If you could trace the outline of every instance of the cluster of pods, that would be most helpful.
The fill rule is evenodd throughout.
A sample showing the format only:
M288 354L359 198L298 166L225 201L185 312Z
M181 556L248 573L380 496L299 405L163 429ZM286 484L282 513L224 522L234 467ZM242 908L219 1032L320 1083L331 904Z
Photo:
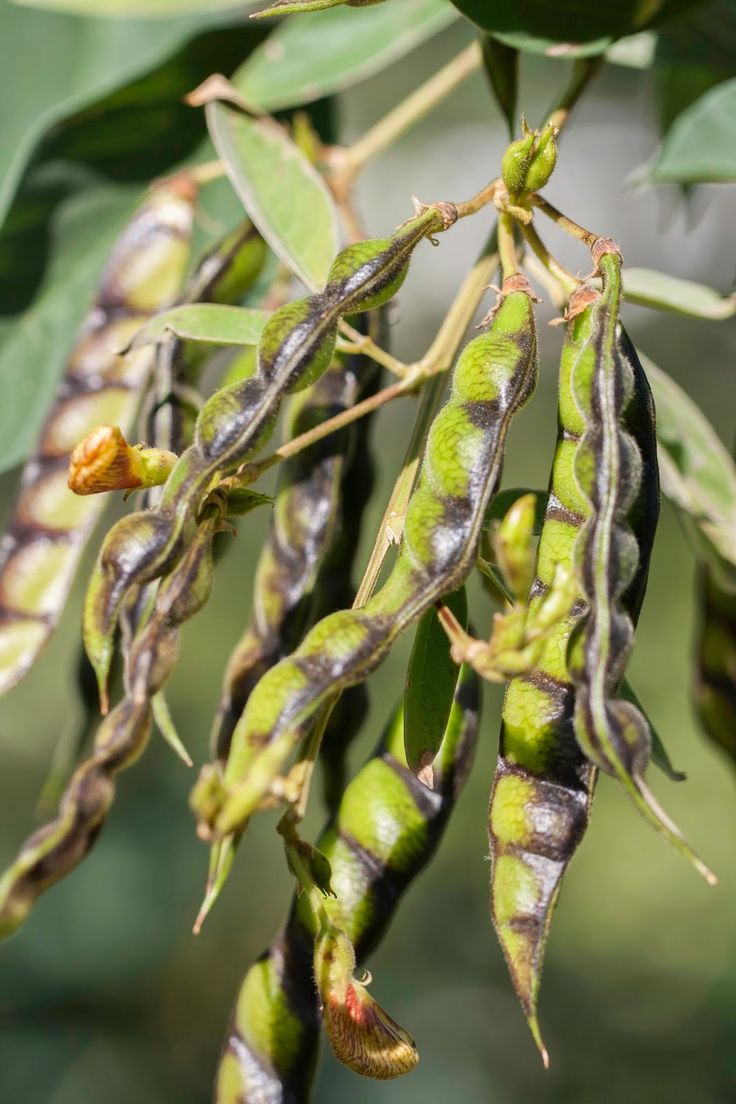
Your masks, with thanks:
M622 325L621 254L610 239L589 235L594 273L568 294L559 378L558 436L538 546L532 545L534 504L521 494L495 528L491 518L511 422L535 390L538 354L533 289L509 257L508 230L497 303L456 359L445 400L429 429L391 568L365 603L355 607L352 575L362 512L373 487L367 418L296 453L282 466L270 531L256 567L252 617L227 666L211 739L211 756L191 794L199 836L213 847L204 916L221 890L249 820L263 808L285 807L280 831L299 889L283 929L243 979L215 1081L218 1104L307 1100L323 1026L337 1057L362 1075L389 1079L414 1068L417 1048L353 974L383 936L403 893L434 852L473 762L483 678L507 682L489 816L493 919L523 1010L545 1058L535 1012L545 943L564 873L585 831L598 771L617 777L638 809L711 881L713 877L660 809L644 781L652 744L648 722L626 691L625 672L645 588L659 505L654 407L645 372ZM254 352L230 367L230 380L201 405L196 396L204 359L201 348L178 339L116 355L149 316L176 301L238 303L260 276L267 250L249 222L212 248L181 291L194 196L181 177L155 188L116 246L23 482L0 560L2 688L22 677L51 631L101 501L88 493L113 488L147 488L145 508L123 516L105 537L86 595L83 638L105 712L90 753L71 774L56 819L29 837L0 882L0 934L18 930L38 897L77 865L91 848L114 801L116 776L142 753L154 724L181 751L163 693L177 659L180 627L209 599L217 534L263 499L237 480L272 434L283 399L292 394L287 430L293 437L354 406L378 387L377 366L362 352L340 347L337 327L345 317L380 337L382 309L400 289L419 243L451 228L459 213L452 203L423 206L388 238L356 242L337 255L323 290L276 307ZM365 717L365 682L404 630L415 623L444 625L455 671L442 738L417 764L402 710L398 708L375 752L346 785L345 749ZM554 135L526 135L504 160L505 219L530 216L525 196L543 185L554 165ZM474 639L451 611L448 596L461 589L489 544L502 608L489 641ZM300 838L296 810L320 739L330 819L315 847ZM143 395L145 434L153 448L132 448L125 442ZM718 720L717 678L703 662L703 704ZM107 711L116 653L124 660L119 699ZM711 585L708 600L720 617L720 598Z

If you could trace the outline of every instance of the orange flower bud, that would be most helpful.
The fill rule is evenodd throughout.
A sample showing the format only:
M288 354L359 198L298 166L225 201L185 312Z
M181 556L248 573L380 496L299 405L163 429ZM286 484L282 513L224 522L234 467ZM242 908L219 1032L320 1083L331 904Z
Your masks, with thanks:
M71 455L69 465L68 486L76 495L87 495L116 490L128 490L159 485L165 482L177 459L176 454L160 449L151 449L130 446L117 426L101 425L92 430L75 448Z
M413 1039L393 1020L370 994L366 987L369 980L359 981L354 978L355 956L352 944L343 931L330 927L318 937L315 947L315 975L323 1007L323 1020L326 1033L336 1057L356 1073L380 1080L391 1079L412 1071L418 1062L418 1053Z

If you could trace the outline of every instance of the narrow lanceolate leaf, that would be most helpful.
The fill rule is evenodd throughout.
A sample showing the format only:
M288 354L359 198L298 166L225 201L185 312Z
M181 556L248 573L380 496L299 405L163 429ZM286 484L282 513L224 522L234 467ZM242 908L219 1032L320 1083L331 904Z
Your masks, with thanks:
M736 464L711 424L700 409L678 384L646 357L642 357L656 399L660 473L664 492L674 502L695 542L698 554L712 566L723 568L722 562L736 566Z
M633 644L635 611L627 597L636 583L639 605L645 587L639 568L648 560L657 520L656 502L646 540L637 540L630 520L642 492L657 500L656 448L653 431L645 452L628 430L637 413L631 405L639 365L634 351L621 332L619 316L622 293L619 253L608 243L602 243L597 257L603 280L602 299L596 307L589 353L578 362L573 383L574 396L587 425L575 463L574 473L589 505L590 516L575 545L576 562L588 611L570 643L569 659L575 690L574 728L577 741L588 758L597 767L617 777L638 809L711 884L716 878L689 846L678 829L665 814L643 780L651 750L651 737L646 719L635 706L617 695Z
M516 137L518 86L519 52L512 46L507 45L491 35L484 35L482 41L482 50L484 70L491 89L507 125L511 139Z
M450 655L449 641L434 609L429 609L419 622L407 671L404 695L404 748L409 768L432 789L431 767L443 738L452 706L459 668ZM468 616L466 591L464 587L441 599L448 606L462 627L466 630Z
M306 19L289 19L279 25L263 44L256 48L231 78L234 86L248 105L258 112L269 112L305 104L340 91L380 71L447 26L457 18L455 10L443 0L391 0L391 3L361 9L338 7Z
M159 344L172 335L182 340L221 346L256 346L271 312L264 310L231 306L224 304L195 303L179 305L156 315L142 327L133 339L130 348L135 349L152 344Z
M656 183L674 182L678 183L727 182L736 180L736 78L716 86L679 115L667 134L653 163L644 170L643 182Z
M207 122L214 145L225 166L229 179L257 228L274 251L310 290L320 290L326 282L331 263L338 249L338 220L334 202L324 182L307 158L292 141L283 127L271 119L254 119L222 103L214 102L207 105Z
M150 20L188 14L205 16L215 10L225 11L230 8L251 9L257 5L258 0L218 0L214 7L199 0L13 0L14 3L53 11L66 12L76 15L91 15L116 19L127 17L135 17L146 20Z
M28 671L56 625L85 542L105 500L77 497L67 486L68 457L81 438L101 422L129 428L153 364L152 350L141 350L124 359L117 354L151 311L176 298L188 258L192 221L193 192L187 185L160 186L144 203L116 243L102 278L99 293L79 334L53 406L43 426L35 455L23 472L19 496L0 550L0 693L10 689Z
M519 44L518 48L549 51L557 44L557 56L581 43L592 46L601 43L606 47L612 39L638 31L656 19L666 18L675 6L678 12L684 7L695 7L704 0L619 0L614 4L592 4L585 0L504 0L452 0L456 7L485 31Z
M365 4L381 3L385 0L275 0L271 5L261 6L259 11L253 13L252 18L257 19L280 15L318 12L344 5L359 7Z
M724 320L736 316L736 295L723 295L708 286L652 270L640 268L626 268L623 272L624 296L629 302L690 317L714 320Z

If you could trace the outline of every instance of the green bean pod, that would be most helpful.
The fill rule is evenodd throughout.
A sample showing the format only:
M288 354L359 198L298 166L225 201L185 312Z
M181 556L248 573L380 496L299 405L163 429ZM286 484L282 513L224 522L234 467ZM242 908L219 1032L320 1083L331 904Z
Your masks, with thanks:
M177 659L179 627L207 601L212 583L212 542L221 514L217 508L210 508L182 562L178 574L162 582L155 611L133 645L126 673L126 696L103 721L97 732L92 752L75 771L61 799L58 818L30 836L0 881L0 939L9 936L24 922L37 897L73 870L93 846L115 797L115 775L133 764L143 751L150 735L153 711L152 699L162 688Z
M313 628L296 651L269 671L253 691L235 731L218 797L209 792L206 814L200 808L200 831L218 838L242 829L311 726L319 709L336 691L361 682L384 659L397 637L442 595L458 587L472 569L488 500L498 485L508 428L514 415L527 400L536 382L537 346L531 291L523 277L514 277L504 283L504 292L490 325L463 349L453 373L451 395L430 428L418 479L408 505L402 541L392 571L381 589L361 609L340 611L325 618Z
M361 965L382 939L407 888L434 855L470 768L478 735L480 681L470 667L461 670L450 720L434 767L434 789L428 789L406 766L403 749L403 712L398 709L376 751L349 784L334 815L318 840L318 847L329 860L336 899L326 898L324 905L330 920L351 938ZM284 929L244 976L216 1075L215 1104L304 1104L308 1100L318 1054L320 1023L312 960L315 923L305 896L295 899Z
M570 638L585 616L587 604L582 588L568 616L552 631L534 668L509 682L504 700L500 749L489 810L489 834L492 862L491 905L493 920L518 997L545 1062L547 1057L537 1023L537 1000L546 941L565 872L588 824L597 771L578 745L573 726L575 692L567 660ZM576 470L588 422L575 399L575 383L595 372L595 340L601 296L585 285L571 299L566 337L560 364L558 407L558 436L550 482L550 490L538 551L536 578L530 592L529 611L532 618L552 584L558 566L572 563L581 532L592 516L591 504L579 485ZM619 349L631 372L631 390L623 422L642 459L642 477L629 503L627 519L641 552L635 571L623 599L633 621L637 618L644 596L652 537L658 515L653 403L647 379L624 330L618 333Z
M698 576L700 620L697 640L693 692L697 712L705 733L736 762L736 590L728 588L715 572L707 567L700 567Z
M641 598L656 526L659 499L653 419L646 449L641 438L635 439L627 423L634 392L635 371L643 371L631 343L624 339L619 317L622 298L621 256L611 242L599 240L595 254L602 279L602 297L594 309L593 333L586 352L577 361L573 378L573 394L587 426L575 458L574 475L589 505L589 517L575 545L575 561L588 609L571 638L568 659L575 686L574 730L580 747L595 766L618 778L642 815L680 851L709 882L715 879L662 810L642 777L650 758L651 737L647 721L636 705L617 696L631 651L638 606L631 598L632 587L639 589L634 598ZM629 515L645 493L649 499L650 524L644 530L643 539L633 533Z
M330 365L334 351L340 317L376 309L392 297L404 281L413 250L423 238L446 229L457 218L455 208L444 204L424 209L388 239L362 241L343 250L334 261L324 291L293 302L277 310L267 324L259 342L256 372L252 377L216 393L203 408L197 420L194 444L182 456L165 486L157 510L129 515L114 526L104 543L88 589L84 622L85 645L98 676L103 704L114 633L122 602L132 587L139 587L173 570L196 530L197 512L204 497L220 479L254 454L271 433L282 398L315 382Z
M143 439L157 447L180 453L191 444L197 413L201 406L197 386L207 359L205 348L172 336L157 347L152 387L146 397L141 417ZM247 220L209 249L199 261L179 302L184 303L214 302L219 303L237 303L254 284L261 272L267 253L265 243L251 222ZM122 621L125 651L145 615L151 598L145 589L123 610ZM161 487L147 489L143 501L147 510L160 500Z
M182 177L153 189L119 237L106 264L96 298L80 330L53 403L42 428L34 455L23 470L19 494L0 548L0 694L8 690L23 678L56 628L85 543L106 502L101 496L77 497L66 487L69 456L79 440L100 423L111 423L130 430L155 359L151 348L141 348L122 358L120 351L149 316L175 302L188 261L192 229L194 190Z
M314 606L328 602L334 610L352 601L350 573L363 508L370 492L370 481L356 479L356 465L369 463L365 454L367 419L362 420L298 453L282 465L272 524L256 568L252 619L228 663L211 739L213 754L223 762L227 759L232 733L253 687L266 671L298 645L308 623L314 620ZM339 355L318 383L292 400L287 429L289 438L300 434L347 409L373 389L379 373L360 357Z
M191 444L196 417L200 406L197 390L200 375L207 358L206 346L196 345L173 337L158 346L154 385L147 398L142 417L143 439L152 445L179 453ZM246 220L243 224L227 234L206 252L199 262L179 302L236 304L258 279L267 256L267 246L251 222ZM154 501L149 491L147 495L148 505Z
M508 683L503 706L499 753L489 808L489 836L492 865L490 913L521 1004L541 1053L546 1056L537 1025L536 1006L545 943L564 872L587 826L596 772L576 743L572 727L573 690L565 659L570 635L585 606L581 595L569 614L550 634L536 666ZM558 400L558 435L550 482L550 491L539 544L536 577L529 596L530 615L539 607L553 582L558 563L570 564L576 539L589 511L574 477L575 456L585 427L572 395L572 376L575 363L587 346L592 331L593 307L591 302L569 320L560 365Z

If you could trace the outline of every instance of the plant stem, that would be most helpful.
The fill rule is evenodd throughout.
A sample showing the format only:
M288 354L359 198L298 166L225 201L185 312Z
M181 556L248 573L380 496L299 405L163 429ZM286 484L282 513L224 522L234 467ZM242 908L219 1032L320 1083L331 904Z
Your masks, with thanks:
M518 263L514 235L514 218L506 211L500 213L498 224L498 245L502 271L504 280L518 273Z
M398 139L409 129L428 114L458 86L481 66L481 54L479 43L473 42L386 115L351 146L335 154L335 166L332 183L343 195L350 191L355 178L366 165Z
M386 368L393 374L402 378L406 376L408 370L408 366L377 345L370 336L361 333L342 319L339 324L340 332L348 339L348 343L342 346L342 351L365 354L382 366Z
M543 213L567 233L591 249L600 236L589 231L561 212L540 195L536 193L528 197L529 202Z
M521 224L521 231L526 241L549 274L554 278L568 296L580 286L581 281L552 256L532 224L525 225Z

